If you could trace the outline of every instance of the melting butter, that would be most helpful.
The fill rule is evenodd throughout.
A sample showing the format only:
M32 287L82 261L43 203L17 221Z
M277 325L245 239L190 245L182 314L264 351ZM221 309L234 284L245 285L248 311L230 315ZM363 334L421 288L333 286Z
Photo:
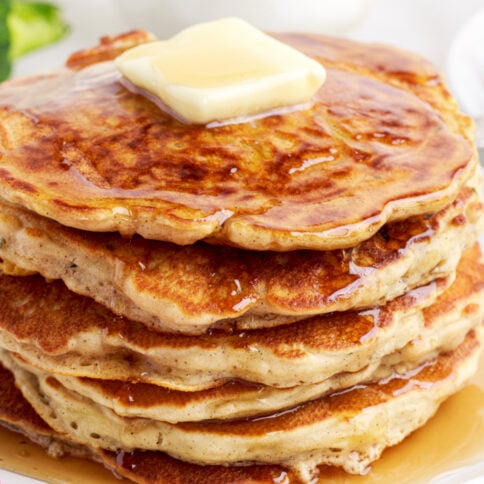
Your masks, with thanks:
M115 60L115 65L130 82L154 95L178 117L188 122L204 124L215 121L253 115L281 107L300 104L309 101L326 79L326 72L322 65L298 51L261 32L244 21L236 18L227 18L190 27L170 39L141 45L128 50Z

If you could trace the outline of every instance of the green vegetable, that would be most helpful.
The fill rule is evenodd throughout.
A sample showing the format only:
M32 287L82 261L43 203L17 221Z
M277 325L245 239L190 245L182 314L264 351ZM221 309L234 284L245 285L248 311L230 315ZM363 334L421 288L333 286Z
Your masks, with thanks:
M61 16L58 7L45 2L20 0L0 0L0 81L8 77L11 70L12 62L24 54L54 42L62 38L67 32L67 26Z
M5 79L9 76L11 68L11 64L9 52L10 44L10 35L7 24L7 17L10 9L10 5L8 0L0 0L0 81Z

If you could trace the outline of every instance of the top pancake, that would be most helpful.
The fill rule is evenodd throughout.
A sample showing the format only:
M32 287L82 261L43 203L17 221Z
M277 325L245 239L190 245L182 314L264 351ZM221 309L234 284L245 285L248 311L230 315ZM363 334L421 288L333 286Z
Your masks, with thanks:
M241 123L210 127L181 124L146 98L127 90L110 60L127 47L150 39L140 32L104 39L100 47L73 55L68 62L69 67L55 72L7 82L0 87L0 196L67 225L90 231L116 231L188 245L200 239L257 250L332 249L349 247L369 238L386 222L441 209L453 199L477 163L471 139L469 119L461 115L434 68L416 56L392 48L306 35L279 35L280 39L324 63L329 76L310 108Z

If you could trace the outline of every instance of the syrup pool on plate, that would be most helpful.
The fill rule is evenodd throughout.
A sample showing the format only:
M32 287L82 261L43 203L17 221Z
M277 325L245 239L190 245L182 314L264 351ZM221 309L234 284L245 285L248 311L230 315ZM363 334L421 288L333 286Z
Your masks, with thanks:
M320 482L331 484L364 484L396 482L400 484L417 484L421 483L444 484L461 483L463 480L483 476L484 463L484 354L477 373L466 387L443 403L436 415L423 427L415 432L397 446L387 449L379 460L373 464L371 472L364 476L352 476L338 470L327 469L322 472ZM120 481L100 465L85 460L73 458L54 459L46 454L42 448L29 442L27 438L0 427L0 467L21 474L30 476L53 483L74 483L80 475L89 484L119 484Z

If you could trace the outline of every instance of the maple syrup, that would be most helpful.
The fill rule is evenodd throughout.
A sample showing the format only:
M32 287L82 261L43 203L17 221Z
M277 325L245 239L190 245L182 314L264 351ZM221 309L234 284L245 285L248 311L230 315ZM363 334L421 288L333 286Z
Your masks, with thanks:
M353 483L364 484L393 482L417 484L431 482L437 484L451 472L456 480L468 479L479 476L484 466L484 355L482 355L478 372L464 389L443 403L437 414L422 428L412 434L400 444L385 451L380 459L374 463L370 472L364 476L352 476L336 469L324 469L320 476L320 482L332 484L344 483L349 484ZM94 484L120 483L117 478L101 466L85 460L70 457L61 459L55 459L48 456L42 448L30 442L23 436L0 427L0 467L9 470L53 483L74 483L81 474L84 481Z
M54 73L3 83L0 89L0 105L6 130L22 133L2 159L1 187L3 199L26 206L65 225L91 231L118 231L126 235L139 234L148 239L164 240L187 246L200 239L255 250L291 251L298 249L329 250L354 246L375 233L387 220L436 211L449 204L478 165L469 135L469 120L460 113L434 70L419 58L391 49L338 40L332 41L308 35L280 35L281 40L328 66L328 78L308 108L281 115L271 115L249 122L212 127L180 123L144 96L127 90L112 62L96 62L119 55L115 42L103 45L104 56L92 58L93 64L80 70L64 69Z

